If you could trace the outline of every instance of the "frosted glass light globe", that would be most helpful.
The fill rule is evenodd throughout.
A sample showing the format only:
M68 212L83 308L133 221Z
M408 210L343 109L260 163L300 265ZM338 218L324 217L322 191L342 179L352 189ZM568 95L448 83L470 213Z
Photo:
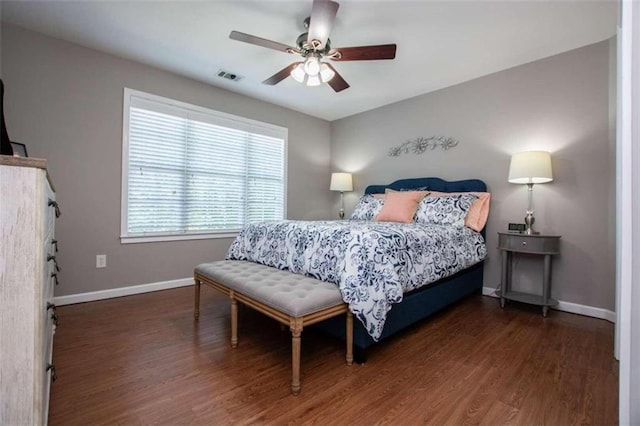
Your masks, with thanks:
M307 59L304 64L304 71L310 76L316 76L320 71L320 65L319 61L317 57L312 56L312 57L307 58Z
M320 76L322 80L322 82L327 82L331 80L335 75L335 73L326 63L322 63L320 74Z
M299 83L303 83L305 78L306 74L304 70L304 66L301 62L292 70L290 75Z

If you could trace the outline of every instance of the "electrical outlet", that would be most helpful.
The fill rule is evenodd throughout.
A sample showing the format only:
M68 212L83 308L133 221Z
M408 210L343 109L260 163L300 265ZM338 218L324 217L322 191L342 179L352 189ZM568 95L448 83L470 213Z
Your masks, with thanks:
M106 268L107 264L107 261L106 254L102 254L100 255L96 255L96 268Z

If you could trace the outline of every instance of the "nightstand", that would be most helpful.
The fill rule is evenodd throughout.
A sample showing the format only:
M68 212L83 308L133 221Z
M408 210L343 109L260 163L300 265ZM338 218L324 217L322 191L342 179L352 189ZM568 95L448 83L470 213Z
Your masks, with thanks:
M513 233L498 233L499 237L498 247L502 253L502 287L500 293L500 303L503 308L506 300L513 300L542 306L542 314L546 317L549 307L554 306L558 304L557 300L550 297L551 291L551 266L552 256L560 253L559 248L559 241L562 236L537 234L532 235ZM542 295L533 294L522 292L512 291L512 266L514 253L521 253L544 256L544 267L542 289Z

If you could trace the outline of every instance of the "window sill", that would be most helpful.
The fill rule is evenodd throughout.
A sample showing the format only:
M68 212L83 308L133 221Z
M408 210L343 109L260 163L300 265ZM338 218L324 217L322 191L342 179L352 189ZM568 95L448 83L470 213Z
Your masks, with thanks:
M130 244L141 243L160 242L178 241L187 240L213 239L230 238L234 238L238 235L238 231L232 231L228 232L199 234L162 235L148 236L120 236L121 244Z

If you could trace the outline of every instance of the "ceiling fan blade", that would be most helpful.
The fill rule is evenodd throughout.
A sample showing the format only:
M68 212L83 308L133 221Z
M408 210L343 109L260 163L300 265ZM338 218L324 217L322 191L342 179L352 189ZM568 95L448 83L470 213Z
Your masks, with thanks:
M284 44L269 40L259 37L236 31L231 31L229 38L235 40L244 42L280 51L287 53L297 52L298 49Z
M327 82L332 88L335 92L339 92L350 87L350 86L337 71L331 64L327 63L327 66L332 69L335 74L333 78Z
M318 40L320 44L317 49L322 50L324 47L330 34L339 6L339 4L333 1L325 0L314 0L311 14L307 40L310 44L314 40Z
M330 50L329 55L336 51L340 53L336 58L329 56L329 58L336 61L347 61L370 60L377 60L394 59L396 52L396 44L388 44L384 45L362 46L356 47L336 48Z
M261 83L269 85L274 85L280 82L289 76L294 67L302 62L294 62L267 79Z

